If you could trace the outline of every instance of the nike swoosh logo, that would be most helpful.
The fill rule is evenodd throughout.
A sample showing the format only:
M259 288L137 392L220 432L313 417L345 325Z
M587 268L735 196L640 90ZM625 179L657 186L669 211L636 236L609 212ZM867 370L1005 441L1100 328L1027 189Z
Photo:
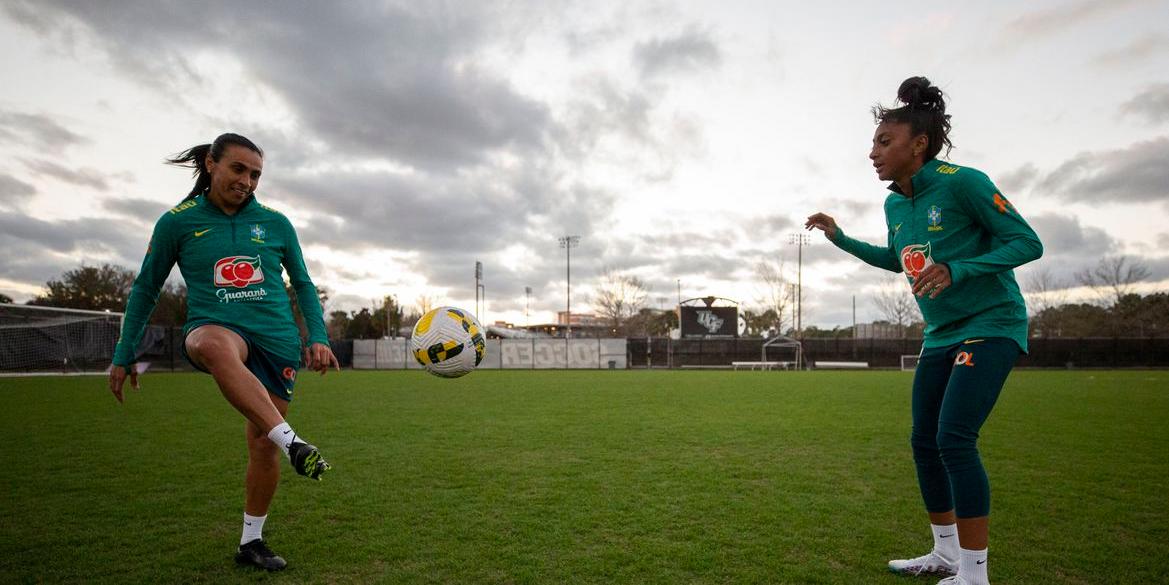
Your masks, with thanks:
M286 435L292 431L290 430L285 430L287 431L283 431L282 434Z
M940 538L948 538L954 536L954 534L949 534L945 535L940 535Z
M250 522L245 522L245 525L250 526L253 524Z
M899 231L900 230L902 223L901 225L900 223L895 226L894 227L894 231L895 233Z
M984 341L983 339L968 339L963 342L963 344L973 344L980 343Z
M986 560L978 560L980 561L976 561L977 566L978 565L985 564L986 562Z
M194 234L195 237L200 237L213 229L214 228L210 228L200 231L195 231Z

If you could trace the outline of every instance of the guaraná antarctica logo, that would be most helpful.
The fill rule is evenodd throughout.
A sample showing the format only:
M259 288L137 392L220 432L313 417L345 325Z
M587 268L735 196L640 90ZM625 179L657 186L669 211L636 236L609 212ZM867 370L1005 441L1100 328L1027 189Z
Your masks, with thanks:
M264 279L260 257L238 256L230 256L221 259L215 263L213 283L217 287L221 287L215 292L221 302L256 299L265 297L267 292L263 289L230 292L227 287L242 289L254 284L262 283Z
M934 264L931 255L931 246L928 242L925 244L912 244L904 247L900 253L900 257L902 268L907 277L915 279L929 266Z

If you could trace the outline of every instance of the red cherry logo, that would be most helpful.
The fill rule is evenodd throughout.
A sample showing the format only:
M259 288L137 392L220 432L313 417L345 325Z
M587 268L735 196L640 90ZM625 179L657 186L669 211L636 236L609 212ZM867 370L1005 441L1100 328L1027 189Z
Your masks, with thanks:
M910 256L910 265L913 272L917 273L924 269L926 259L924 253L917 251L913 251Z
M240 280L249 281L254 275L254 268L249 263L240 263L235 265L234 266L234 270L235 280Z
M221 274L224 279L228 281L232 281L236 280L235 266L231 264L225 264L221 269Z

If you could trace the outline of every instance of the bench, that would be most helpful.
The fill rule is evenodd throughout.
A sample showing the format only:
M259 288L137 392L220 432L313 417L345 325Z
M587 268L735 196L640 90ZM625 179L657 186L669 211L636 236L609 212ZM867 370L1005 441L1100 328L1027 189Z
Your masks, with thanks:
M814 369L865 369L869 367L869 362L835 361L816 361L812 363Z
M741 367L753 370L758 369L762 370L783 369L789 369L793 364L793 362L785 361L732 361L732 369L737 370Z

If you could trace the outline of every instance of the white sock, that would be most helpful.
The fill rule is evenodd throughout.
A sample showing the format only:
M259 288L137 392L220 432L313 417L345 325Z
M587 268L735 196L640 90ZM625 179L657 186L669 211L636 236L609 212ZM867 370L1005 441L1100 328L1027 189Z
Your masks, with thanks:
M971 585L989 585L987 567L988 549L976 550L970 550L962 548L960 553L959 570L959 575L967 583Z
M252 516L244 512L244 523L241 538L241 545L245 544L254 540L262 538L262 531L266 516Z
M289 448L291 443L298 437L287 422L283 422L269 431L267 437L274 443L283 450L286 456L290 458Z
M949 561L956 562L959 558L959 552L960 548L956 524L942 525L931 524L931 528L934 540L934 550Z

